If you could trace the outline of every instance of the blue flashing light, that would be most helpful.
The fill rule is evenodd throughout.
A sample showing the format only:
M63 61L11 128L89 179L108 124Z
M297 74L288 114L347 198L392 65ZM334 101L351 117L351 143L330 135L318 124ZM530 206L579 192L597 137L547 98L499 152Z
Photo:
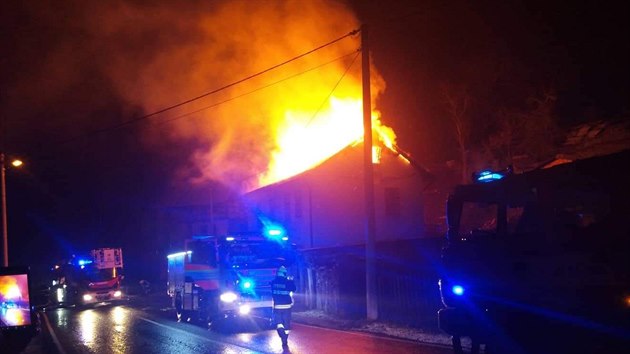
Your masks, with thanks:
M235 239L234 237L230 236L229 236L224 239L227 241L234 241Z
M81 259L77 261L78 265L82 267L88 264L90 264L94 262L91 260Z
M181 257L192 254L192 251L186 251L182 252L178 252L173 254L167 255L167 258L170 259L178 257Z
M268 235L271 236L280 236L282 234L282 230L278 229L268 229L267 232Z
M284 240L286 236L285 230L281 226L277 225L271 225L264 228L264 236L270 239L280 240Z
M478 182L490 182L502 179L504 176L503 174L487 170L486 170L479 173L476 178Z
M271 220L263 215L258 215L259 219L263 226L262 231L263 234L266 238L278 241L279 240L286 235L286 231L282 225L278 223Z
M255 283L253 279L247 278L242 278L239 283L240 287L243 292L250 292L254 291L255 285Z
M286 237L282 237L283 242L284 241L288 241L289 238L285 236Z
M454 285L451 290L452 290L453 294L458 295L456 296L461 296L464 294L465 290L463 286L459 285Z

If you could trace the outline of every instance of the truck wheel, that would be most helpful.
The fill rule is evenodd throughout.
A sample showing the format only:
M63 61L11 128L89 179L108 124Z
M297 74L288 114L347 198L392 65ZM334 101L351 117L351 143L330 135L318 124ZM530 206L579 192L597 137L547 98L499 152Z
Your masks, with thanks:
M180 293L177 293L175 299L175 307L177 319L177 322L181 322L181 321L184 316L183 312L184 312L182 308L183 300Z

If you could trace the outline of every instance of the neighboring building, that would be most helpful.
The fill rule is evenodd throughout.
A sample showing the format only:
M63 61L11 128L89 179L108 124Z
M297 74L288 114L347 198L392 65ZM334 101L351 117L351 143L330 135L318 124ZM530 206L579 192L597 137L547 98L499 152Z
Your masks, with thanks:
M630 119L622 119L624 120L604 121L598 121L581 124L568 129L564 142L559 148L555 158L542 164L542 167L550 167L559 164L592 157L605 155L625 150L630 148Z
M315 167L291 178L247 193L245 197L253 208L272 220L281 223L295 244L302 249L351 245L365 243L366 217L364 193L363 160L363 144L359 143L346 148ZM430 174L412 161L403 151L390 149L379 146L380 162L374 164L374 183L376 230L375 235L376 241L386 241L424 237L426 229L424 214L423 193L429 182Z
M207 202L203 199L192 205L181 201L148 212L145 232L148 239L154 240L154 235L160 235L160 245L170 251L178 249L185 239L193 236L209 234L221 235L256 230L260 225L259 216L283 224L293 242L303 249L364 244L365 238L365 212L363 168L363 144L359 143L350 146L313 168L289 179L257 189L241 196L223 192L210 193ZM414 162L407 154L396 148L392 150L380 146L380 163L374 165L374 179L376 230L376 241L401 240L443 235L445 228L444 206L448 195L454 185L459 183L457 169L444 164L431 166L432 174ZM549 161L521 161L520 168L528 170L622 150L630 148L630 119L615 121L601 121L582 124L568 129L563 143L559 148L554 159Z

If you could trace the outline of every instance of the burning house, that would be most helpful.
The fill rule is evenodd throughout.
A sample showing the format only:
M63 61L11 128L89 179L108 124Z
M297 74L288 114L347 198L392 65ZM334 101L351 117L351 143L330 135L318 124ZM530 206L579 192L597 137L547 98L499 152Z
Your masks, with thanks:
M365 243L365 214L363 164L363 143L359 142L348 146L315 167L292 177L249 192L245 196L253 210L283 225L293 241L300 248L304 249L355 245ZM395 147L388 147L382 143L377 143L373 149L376 230L376 242L418 238L425 236L423 192L430 181L430 174L420 166L412 161L409 156Z
M364 151L362 141L356 141L316 166L292 177L248 192L243 197L258 215L283 226L287 234L302 252L303 260L297 270L300 292L299 307L315 309L347 318L361 318L365 316L365 263L366 207L364 195ZM373 179L375 200L374 204L376 224L375 236L378 258L378 296L390 299L378 305L385 311L381 317L387 320L418 324L434 315L439 302L435 290L434 271L430 265L440 247L441 239L433 231L433 220L427 220L427 209L433 209L425 195L432 187L432 174L416 163L405 153L381 136L374 140L372 159L374 170ZM385 294L393 288L397 293L395 300ZM413 300L418 294L423 294L423 301Z

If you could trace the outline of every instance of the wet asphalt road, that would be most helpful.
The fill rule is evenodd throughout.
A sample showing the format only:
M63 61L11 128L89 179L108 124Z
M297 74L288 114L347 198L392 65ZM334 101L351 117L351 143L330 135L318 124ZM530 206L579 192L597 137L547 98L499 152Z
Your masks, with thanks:
M111 305L82 309L49 309L42 314L42 331L38 340L40 344L37 350L30 349L27 354L46 353L72 354L77 353L268 353L413 353L440 354L452 353L448 349L420 344L414 342L296 324L289 339L289 350L282 349L280 340L274 330L264 329L266 321L262 319L250 319L243 322L236 328L222 328L210 330L203 326L196 324L175 322L173 312L147 304L142 301L132 301L121 305Z

